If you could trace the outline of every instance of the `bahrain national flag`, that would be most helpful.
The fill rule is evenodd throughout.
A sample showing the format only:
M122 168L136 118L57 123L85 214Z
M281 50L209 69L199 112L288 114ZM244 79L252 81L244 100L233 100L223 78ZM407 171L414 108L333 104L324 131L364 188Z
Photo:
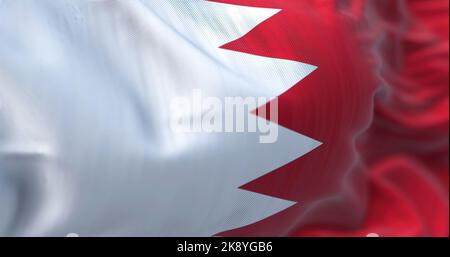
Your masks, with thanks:
M0 236L64 236L73 232L84 236L305 236L448 236L448 1L388 0L371 1L357 0L210 0L40 0L2 0L0 6Z

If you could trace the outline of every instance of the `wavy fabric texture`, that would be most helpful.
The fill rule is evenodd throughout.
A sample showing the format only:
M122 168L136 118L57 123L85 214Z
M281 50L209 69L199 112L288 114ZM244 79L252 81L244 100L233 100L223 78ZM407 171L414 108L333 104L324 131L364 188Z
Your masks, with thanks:
M222 2L283 9L282 13L255 30L255 38L279 31L277 42L249 47L251 34L246 41L235 42L228 47L267 55L262 49L271 49L268 55L313 62L324 71L321 79L314 75L281 97L282 109L291 116L280 119L283 125L321 140L325 145L312 153L317 156L308 155L248 185L249 189L298 201L298 205L256 225L233 231L230 235L264 234L268 226L281 235L308 236L364 236L373 233L383 236L448 236L449 201L448 182L448 161L449 95L448 1L422 1L418 0L392 1L259 1L219 0ZM314 97L313 90L317 90L316 101L308 99L310 106L300 103L307 96ZM285 44L289 49L280 50L277 44ZM305 108L314 117L300 111ZM284 41L282 35L291 33ZM329 103L329 108L318 106ZM308 87L315 87L308 93Z
M3 135L0 142L2 177L1 234L15 236L62 236L72 232L87 236L207 236L256 222L291 206L292 202L239 189L242 185L313 150L320 142L273 124L278 130L276 143L260 144L257 134L246 131L239 133L178 133L171 127L174 111L171 102L176 98L188 99L197 89L207 97L262 97L269 101L315 70L313 66L291 61L266 58L220 49L218 41L239 36L277 12L225 6L218 9L217 5L200 0L104 1L24 1L4 1L1 10L0 27L3 37L0 49L5 81L1 83L4 107L1 117ZM208 106L200 105L199 114L189 107L182 110L181 118L199 121L204 112L210 112ZM231 31L225 37L222 30L211 30L212 25ZM20 13L29 18L20 23ZM260 123L269 123L251 114Z
M356 236L375 232L381 236L448 236L449 230L448 154L449 102L449 80L448 1L425 1L411 0L409 1L353 1L343 4L341 11L349 13L351 18L365 27L362 35L372 47L372 52L368 57L378 64L377 76L381 86L375 97L374 115L369 128L358 140L358 148L367 169L369 179L367 207L363 221L354 229L337 229L331 230L323 227L315 229L300 229L297 235L311 235Z
M449 2L445 0L335 0L215 0L208 3L279 9L254 13L251 19L235 18L239 12L228 12L228 19L214 19L206 9L195 9L200 0L94 0L66 1L0 0L0 235L36 236L63 236L69 233L98 236L126 235L321 236L364 236L373 233L383 236L449 236L449 230L449 41L448 26ZM264 147L254 143L255 137L246 135L176 137L165 127L169 114L167 98L186 95L197 86L215 96L279 96L280 143ZM178 170L182 170L191 176L181 177ZM200 186L192 186L195 175ZM237 19L242 24L230 28ZM205 24L214 25L209 31Z

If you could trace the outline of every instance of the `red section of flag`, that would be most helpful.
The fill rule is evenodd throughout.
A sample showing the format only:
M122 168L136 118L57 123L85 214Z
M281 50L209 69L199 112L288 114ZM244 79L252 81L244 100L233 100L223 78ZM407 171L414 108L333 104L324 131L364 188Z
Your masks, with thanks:
M270 57L293 60L311 64L320 67L279 98L279 124L322 142L322 146L281 168L242 187L244 189L299 202L294 207L256 224L222 234L225 235L265 235L364 236L369 233L376 233L382 236L448 236L448 1L292 1L222 0L218 2L264 7L281 8L281 12L259 25L242 38L223 46L227 49Z

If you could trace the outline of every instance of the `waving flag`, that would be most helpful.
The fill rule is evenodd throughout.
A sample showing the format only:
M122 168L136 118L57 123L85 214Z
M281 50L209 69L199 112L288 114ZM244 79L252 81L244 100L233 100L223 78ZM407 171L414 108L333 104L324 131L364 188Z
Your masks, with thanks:
M384 236L448 236L448 19L448 1L377 1L173 0L67 0L61 1L3 0L0 7L0 236L64 236L71 233L88 236L365 236L369 234Z

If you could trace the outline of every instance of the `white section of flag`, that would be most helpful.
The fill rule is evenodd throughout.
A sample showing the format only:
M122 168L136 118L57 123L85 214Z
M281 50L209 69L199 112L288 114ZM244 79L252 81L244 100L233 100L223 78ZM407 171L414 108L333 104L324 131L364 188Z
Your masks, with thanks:
M176 135L169 130L170 98L190 95L193 89L200 89L208 95L218 97L234 96L277 97L315 69L312 65L251 55L219 49L220 44L238 38L266 19L275 14L277 10L232 6L195 0L147 1L49 1L4 1L0 6L0 83L2 107L0 111L0 178L2 199L0 229L1 235L42 235L63 236L72 231L82 235L176 236L206 236L256 222L289 207L291 202L245 191L237 188L307 153L320 145L318 141L281 127L278 141L273 144L260 144L255 133L200 133L189 135ZM20 203L22 213L13 215ZM18 195L21 187L26 187L25 194Z

